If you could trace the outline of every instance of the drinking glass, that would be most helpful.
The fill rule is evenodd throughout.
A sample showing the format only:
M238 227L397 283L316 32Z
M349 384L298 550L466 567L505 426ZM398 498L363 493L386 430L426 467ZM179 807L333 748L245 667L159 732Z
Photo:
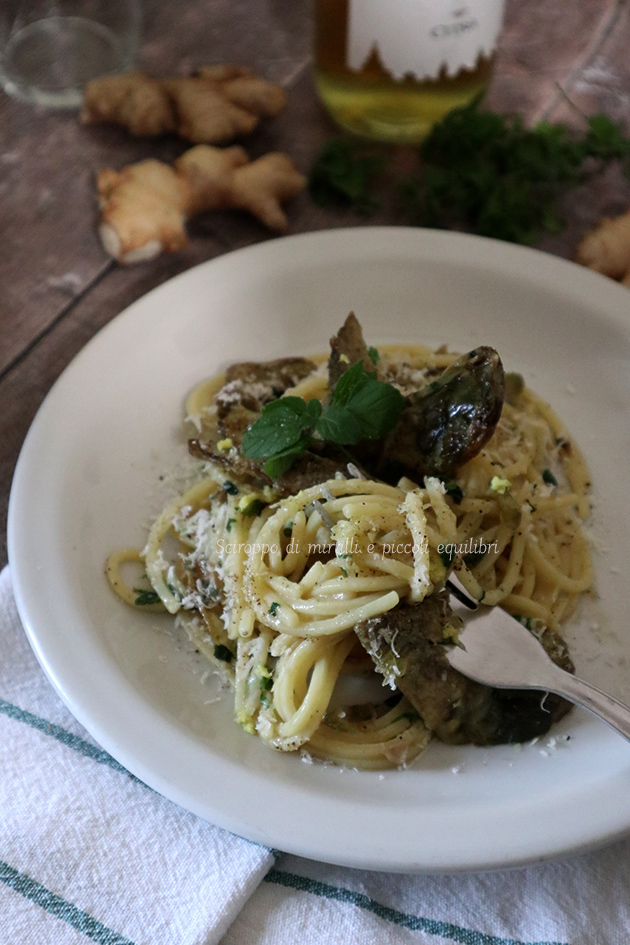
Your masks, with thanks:
M84 85L94 77L126 71L133 65L139 44L141 23L141 0L0 0L0 85L11 95L49 107L74 108L80 107Z

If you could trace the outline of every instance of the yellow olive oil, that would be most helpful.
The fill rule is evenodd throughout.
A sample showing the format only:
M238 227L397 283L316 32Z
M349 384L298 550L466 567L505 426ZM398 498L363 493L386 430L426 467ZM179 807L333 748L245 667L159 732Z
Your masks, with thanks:
M359 69L348 66L349 7L352 0L316 0L315 79L318 95L329 113L340 126L362 137L391 142L412 143L422 140L434 124L453 108L467 104L485 90L491 76L495 56L479 54L472 68L463 67L449 72L444 63L434 77L421 79L409 72L399 78L394 77L383 61L376 43ZM464 23L474 23L473 19L440 23L438 19L432 30L432 41L440 42L440 31L465 29ZM422 43L424 37L418 36L418 46ZM453 36L449 38L451 51Z

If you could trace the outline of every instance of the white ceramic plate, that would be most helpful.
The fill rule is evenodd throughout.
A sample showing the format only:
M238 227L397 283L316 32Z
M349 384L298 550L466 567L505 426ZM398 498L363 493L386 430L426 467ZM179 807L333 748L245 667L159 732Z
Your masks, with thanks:
M630 355L630 291L569 263L534 251L469 236L414 229L365 228L290 237L232 253L183 274L137 301L87 345L50 392L25 442L12 490L9 525L10 557L19 609L35 652L59 695L96 740L139 778L186 809L250 839L308 857L351 866L403 871L476 869L516 865L594 846L630 830L630 746L602 723L577 710L536 745L487 749L433 745L410 770L377 774L304 763L295 755L270 752L232 722L229 698L215 704L199 658L168 631L169 619L137 614L114 599L103 578L103 558L116 547L143 544L147 522L168 490L158 477L175 468L186 452L180 426L184 396L197 381L234 361L322 351L350 309L357 312L369 343L417 341L464 350L483 342L497 347L508 370L518 370L556 408L584 449L594 479L597 583L601 598L590 618L570 627L569 636L579 673L630 702L628 604Z

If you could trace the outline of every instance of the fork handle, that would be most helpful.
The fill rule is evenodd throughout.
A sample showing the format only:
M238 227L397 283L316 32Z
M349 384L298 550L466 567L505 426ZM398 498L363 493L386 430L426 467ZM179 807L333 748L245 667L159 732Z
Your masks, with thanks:
M562 673L562 678L558 680L558 687L553 690L559 695L567 697L571 701L583 707L602 719L627 739L630 740L630 708L607 694L581 679L566 673Z

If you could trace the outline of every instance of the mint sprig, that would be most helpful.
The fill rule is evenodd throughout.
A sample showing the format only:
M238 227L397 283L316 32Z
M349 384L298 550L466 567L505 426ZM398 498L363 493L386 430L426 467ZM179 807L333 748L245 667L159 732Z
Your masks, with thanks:
M357 361L339 378L330 403L324 411L319 400L313 399L306 402L302 398L287 396L265 405L260 416L244 434L242 444L244 455L252 459L265 459L264 472L271 477L277 478L289 469L304 450L308 449L315 438L339 445L353 445L363 439L381 439L397 423L405 400L398 389L387 383L378 380L374 372L366 372L362 361Z
M243 449L246 456L253 459L265 458L279 453L297 444L302 437L303 431L312 429L321 413L321 403L314 398L307 402L298 397L286 396L266 404L260 418L251 425L243 436Z

